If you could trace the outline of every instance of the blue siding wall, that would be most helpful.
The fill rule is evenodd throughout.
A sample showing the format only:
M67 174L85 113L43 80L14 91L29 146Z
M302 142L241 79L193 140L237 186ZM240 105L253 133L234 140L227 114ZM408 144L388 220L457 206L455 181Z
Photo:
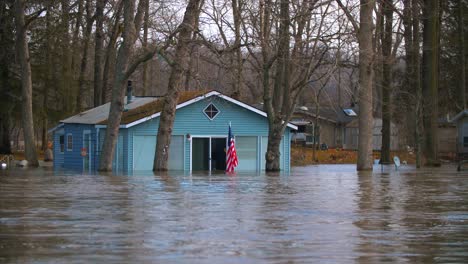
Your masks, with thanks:
M62 168L63 168L64 162L64 153L60 151L60 136L65 134L63 129L58 129L60 130L56 130L53 134L53 150L54 156L53 165L55 169Z
M65 137L65 147L63 155L60 152L60 145L59 138L61 130L57 131L54 135L54 157L58 156L61 158L54 162L54 167L59 168L61 163L63 168L75 170L82 171L83 167L83 159L84 159L81 155L81 150L84 145L83 138L83 134L86 129L90 132L91 139L92 149L88 149L88 155L91 155L91 169L94 170L95 168L95 164L93 156L95 155L95 149L96 131L94 125L72 124L64 124L63 129L63 134ZM68 151L67 144L67 135L72 135L72 149Z

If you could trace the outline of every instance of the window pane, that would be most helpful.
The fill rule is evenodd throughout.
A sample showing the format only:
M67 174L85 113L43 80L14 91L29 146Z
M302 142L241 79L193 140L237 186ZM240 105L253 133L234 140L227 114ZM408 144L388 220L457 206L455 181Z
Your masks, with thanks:
M73 148L73 139L72 135L67 135L67 150L71 151Z
M206 114L209 119L213 119L219 112L219 110L212 104L208 105L204 110L205 115Z
M238 157L239 163L237 170L257 170L257 162L258 164L257 155L257 137L251 137L237 136L235 139L236 152Z
M64 135L60 135L59 140L60 148L60 152L64 152L65 144L65 137Z
M169 169L172 170L183 170L184 168L184 136L172 136L171 141L169 153Z

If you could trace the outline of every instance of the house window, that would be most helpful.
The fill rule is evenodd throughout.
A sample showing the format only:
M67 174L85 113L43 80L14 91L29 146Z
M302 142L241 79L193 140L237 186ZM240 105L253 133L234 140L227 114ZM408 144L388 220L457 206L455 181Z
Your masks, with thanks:
M72 151L73 149L73 138L72 134L68 134L67 137L67 151Z
M64 135L60 135L59 138L60 152L63 153L65 148L65 137Z
M468 147L468 137L463 137L463 145L464 147Z
M219 110L212 104L211 104L207 106L204 110L205 115L211 120L215 118L219 113Z

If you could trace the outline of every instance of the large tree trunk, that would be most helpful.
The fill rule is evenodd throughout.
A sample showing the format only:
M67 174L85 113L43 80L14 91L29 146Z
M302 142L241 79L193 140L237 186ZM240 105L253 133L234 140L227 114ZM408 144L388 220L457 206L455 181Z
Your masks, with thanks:
M382 136L381 159L381 163L390 163L391 139L391 117L392 111L391 107L392 103L391 96L393 76L392 72L393 60L392 52L393 12L393 0L382 1L383 8L383 12L385 20L383 37L382 42L383 73L382 86Z
M32 91L31 68L30 63L29 50L26 33L27 29L25 22L24 8L25 8L23 0L15 0L15 13L16 35L16 44L18 59L20 65L21 71L22 99L22 121L24 137L25 151L25 156L29 166L36 167L39 165L35 141L32 105Z
M438 158L438 140L437 129L438 107L438 102L439 50L439 19L440 11L439 0L425 0L423 10L423 46L422 75L423 99L424 100L423 109L424 117L423 115L424 133L424 147L423 151L426 161L426 165L431 166L436 166L440 165Z
M0 46L5 48L0 49L0 94L2 95L0 107L0 154L11 154L11 137L10 133L11 127L11 112L14 106L15 102L11 102L5 95L12 90L10 82L10 70L11 66L14 61L14 31L13 18L12 20L13 15L11 10L7 8L7 3L3 4L0 4Z
M289 104L290 70L290 34L289 29L290 23L289 4L290 6L289 0L280 0L280 26L278 34L279 40L277 56L278 54L278 61L276 67L276 75L273 89L272 98L268 98L264 99L264 105L267 105L267 114L269 125L269 133L267 151L265 155L266 163L265 167L266 171L278 171L281 169L280 164L280 152L279 148L282 136L288 121L285 117L284 113L288 113ZM277 107L276 109L281 111L274 111L273 106Z
M178 42L175 53L174 63L172 67L168 85L168 91L164 99L164 105L161 114L159 124L155 157L153 167L153 171L164 171L168 170L169 147L171 142L171 137L173 125L175 117L176 107L179 96L179 92L183 89L183 78L189 59L189 45L192 33L195 28L197 20L200 15L202 0L189 0L179 32L178 38Z
M100 160L99 169L101 171L112 171L112 163L114 156L115 147L118 137L121 118L124 106L125 85L130 72L128 72L129 68L129 62L132 55L135 42L137 39L142 17L141 12L143 12L143 6L147 0L140 0L137 15L135 15L135 2L131 0L126 0L124 3L124 23L123 42L118 52L115 70L110 108L104 142Z
M104 8L107 0L97 0L96 5L96 11L95 16L96 20L95 39L95 50L94 73L94 108L102 104L101 98L102 100L103 80L103 62L104 52L103 48L104 38L103 34Z
M373 159L372 154L372 138L373 120L374 122L372 104L373 100L372 87L374 71L373 68L373 61L372 38L373 30L372 15L375 4L375 0L361 0L360 17L360 28L358 33L359 49L359 81L360 85L359 94L359 125L358 148L357 170L372 170Z
M422 94L420 76L420 53L419 46L420 42L419 21L419 14L420 10L418 4L418 0L405 0L404 2L403 21L405 29L404 33L405 51L405 61L407 69L406 71L405 82L406 91L407 95L405 103L407 106L406 110L409 114L409 125L413 127L413 133L416 156L416 165L418 169L421 165L421 156L422 134L422 102Z

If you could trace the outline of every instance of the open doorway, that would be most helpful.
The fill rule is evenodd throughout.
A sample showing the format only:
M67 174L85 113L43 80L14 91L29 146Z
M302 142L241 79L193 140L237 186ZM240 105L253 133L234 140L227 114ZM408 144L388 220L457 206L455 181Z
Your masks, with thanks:
M220 137L193 137L192 140L192 157L191 155L192 169L194 171L222 170L225 170L226 162L226 138Z
M226 166L226 138L211 138L211 170L225 170Z

